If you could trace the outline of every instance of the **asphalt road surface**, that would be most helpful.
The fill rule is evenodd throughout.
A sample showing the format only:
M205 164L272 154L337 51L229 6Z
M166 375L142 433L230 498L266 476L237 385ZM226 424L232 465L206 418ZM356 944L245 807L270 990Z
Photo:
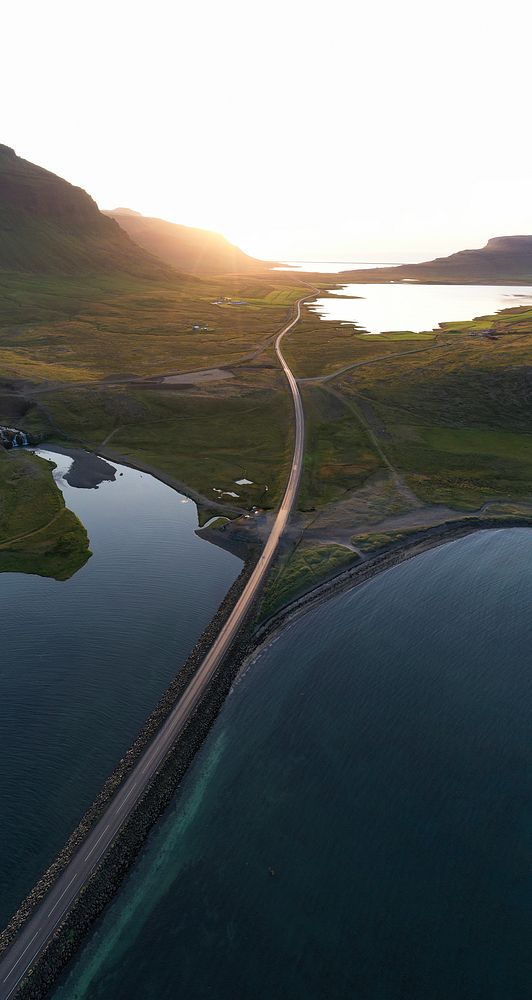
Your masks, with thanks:
M0 963L0 1000L7 1000L14 995L26 974L43 951L91 875L113 843L117 834L144 792L176 739L184 728L202 697L213 675L238 633L256 597L274 556L279 542L296 501L304 454L304 413L298 385L282 354L281 341L300 320L302 303L309 294L297 302L295 316L277 336L275 349L288 381L293 398L295 419L294 451L288 484L270 534L255 568L233 610L182 696L106 809L102 817L92 829L65 869L11 944Z

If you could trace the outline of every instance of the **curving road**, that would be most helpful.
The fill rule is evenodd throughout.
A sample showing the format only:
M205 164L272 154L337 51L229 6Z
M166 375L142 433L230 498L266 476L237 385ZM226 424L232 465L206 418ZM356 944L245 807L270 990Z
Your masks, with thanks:
M300 320L302 303L313 296L306 295L297 302L295 316L276 337L275 349L289 384L294 404L295 424L294 452L288 484L271 531L261 555L237 603L190 683L164 723L83 843L60 876L11 944L0 963L0 1000L7 1000L15 994L23 978L44 949L95 869L116 838L117 834L141 797L173 744L194 712L212 677L237 635L257 595L269 568L297 497L304 452L304 413L298 385L282 354L280 341Z

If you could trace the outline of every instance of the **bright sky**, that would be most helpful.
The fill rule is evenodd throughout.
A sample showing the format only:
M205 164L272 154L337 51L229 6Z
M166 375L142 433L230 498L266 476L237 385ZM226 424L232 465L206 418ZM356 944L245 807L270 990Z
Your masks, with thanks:
M532 232L530 94L531 7L528 0L446 0L441 4L422 0L267 0L190 0L90 0L21 0L5 5L2 13L1 140L18 152L88 190L102 207L125 206L170 220L219 230L253 254L273 258L367 260L418 259L484 243L490 236Z

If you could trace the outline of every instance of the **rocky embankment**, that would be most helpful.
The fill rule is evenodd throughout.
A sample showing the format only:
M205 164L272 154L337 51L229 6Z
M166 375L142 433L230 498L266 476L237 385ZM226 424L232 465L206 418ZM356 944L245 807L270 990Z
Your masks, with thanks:
M59 928L46 950L19 989L17 997L36 1000L47 995L60 971L77 948L81 940L116 891L143 844L152 826L171 800L178 784L209 731L243 662L253 650L252 632L254 619L252 611L243 630L216 673L205 696L111 848L81 893L76 903ZM0 936L0 953L6 950L20 928L31 915L83 842L87 834L101 816L110 800L166 718L185 689L232 610L254 567L258 552L254 554L229 591L213 619L194 648L188 659L147 721L137 740L121 761L59 855L31 892Z

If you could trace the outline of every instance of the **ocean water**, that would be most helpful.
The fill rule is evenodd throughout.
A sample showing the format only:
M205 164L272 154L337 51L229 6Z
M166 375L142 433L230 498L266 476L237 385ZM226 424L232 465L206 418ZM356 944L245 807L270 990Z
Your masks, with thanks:
M0 606L2 610L2 636L0 662L0 775L1 828L0 849L0 919L3 925L63 844L177 672L242 566L241 561L196 536L197 516L196 505L151 476L113 463L118 473L114 482L103 482L98 489L71 488L62 477L72 464L68 456L48 455L58 466L55 476L69 506L87 526L93 557L70 581L63 582L20 574L0 574Z
M366 262L328 261L286 261L280 266L273 268L273 270L294 271L331 274L349 270L361 270L372 269L378 267L387 267L398 266L398 263Z
M424 332L434 330L442 322L469 320L505 309L532 304L532 287L527 286L423 285L415 283L400 282L383 284L348 284L339 289L331 289L332 298L317 299L310 308L324 319L340 322L355 323L368 332L375 334L394 331Z
M482 532L426 553L328 601L287 628L237 682L205 744L121 890L54 993L55 1000L351 1000L522 1000L532 991L532 529Z

